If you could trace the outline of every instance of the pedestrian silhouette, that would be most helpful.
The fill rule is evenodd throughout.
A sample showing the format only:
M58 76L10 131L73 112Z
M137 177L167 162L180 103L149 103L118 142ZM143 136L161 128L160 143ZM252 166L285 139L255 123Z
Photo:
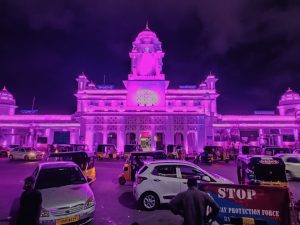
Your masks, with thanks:
M194 178L189 178L187 182L188 190L180 193L171 200L170 204L170 208L173 213L177 215L181 215L184 219L183 225L204 225L214 220L219 212L219 207L215 201L206 193L199 190L197 186L197 180ZM211 207L211 212L206 216L207 207Z
M42 207L41 208L42 202L42 198L41 193L37 190L34 189L35 178L33 177L27 177L25 180L23 190L24 188L24 191L21 196L20 201L20 205L19 212L17 220L17 225L38 225Z

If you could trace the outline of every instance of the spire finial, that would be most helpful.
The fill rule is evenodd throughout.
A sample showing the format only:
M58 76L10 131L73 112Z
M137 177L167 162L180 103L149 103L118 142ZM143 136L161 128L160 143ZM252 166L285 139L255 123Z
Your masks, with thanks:
M149 28L149 24L147 19L146 24L145 30L151 30Z

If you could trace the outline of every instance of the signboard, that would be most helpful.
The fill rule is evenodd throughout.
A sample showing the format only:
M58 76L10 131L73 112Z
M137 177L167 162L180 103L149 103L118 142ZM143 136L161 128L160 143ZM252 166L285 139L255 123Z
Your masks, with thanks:
M260 224L273 225L290 225L289 193L287 188L259 186L225 184L201 184L201 189L206 192L217 202L220 207L220 211L216 221L220 224L228 224L232 220L239 218L251 218L255 221L259 221Z
M97 85L97 89L102 90L110 90L114 89L114 85Z
M24 109L19 111L21 112L19 113L24 114L38 114L38 110L37 109L31 110L26 110Z

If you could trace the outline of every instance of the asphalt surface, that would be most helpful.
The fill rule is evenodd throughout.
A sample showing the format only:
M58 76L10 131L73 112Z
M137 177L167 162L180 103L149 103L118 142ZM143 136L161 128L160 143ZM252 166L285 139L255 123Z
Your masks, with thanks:
M132 184L128 183L123 186L118 185L118 176L121 172L124 161L96 161L97 180L92 185L97 204L96 208L96 212L93 223L95 225L129 225L134 222L137 222L141 225L178 225L182 224L182 217L173 215L164 205L157 210L152 212L148 212L139 210L135 201L132 195ZM15 210L15 206L22 191L23 179L27 176L31 175L38 162L10 161L6 159L0 159L0 224L10 224L5 220L10 214L10 212ZM228 164L221 163L210 166L206 165L200 166L210 172L216 173L229 179L236 183L237 181L235 164L231 162ZM289 186L294 195L295 199L300 199L300 181L290 182Z

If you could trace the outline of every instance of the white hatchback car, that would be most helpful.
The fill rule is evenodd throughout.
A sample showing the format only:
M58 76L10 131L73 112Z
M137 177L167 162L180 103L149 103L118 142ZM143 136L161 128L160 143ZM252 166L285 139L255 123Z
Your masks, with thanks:
M193 177L199 180L199 182L204 182L225 183L232 184L232 182L227 179L215 174L211 174L192 163L186 161L172 160L159 160L161 161L147 162L145 164L136 175L136 179L133 186L133 194L135 198L138 202L141 207L146 210L153 210L161 203L169 203L171 199L181 192L187 190L187 178Z
M31 147L17 147L10 151L9 158L11 160L18 159L27 160L25 161L32 160L39 160L43 158L44 154L44 153L35 149Z
M285 164L286 176L288 180L299 179L300 177L300 154L277 154L276 156L280 157L284 162Z
M79 166L72 162L48 162L46 163L41 163L35 170L33 175L36 179L35 188L41 192L42 196L42 212L40 218L40 224L45 225L51 225L74 224L78 225L91 223L95 210L95 201L93 192L90 187Z

